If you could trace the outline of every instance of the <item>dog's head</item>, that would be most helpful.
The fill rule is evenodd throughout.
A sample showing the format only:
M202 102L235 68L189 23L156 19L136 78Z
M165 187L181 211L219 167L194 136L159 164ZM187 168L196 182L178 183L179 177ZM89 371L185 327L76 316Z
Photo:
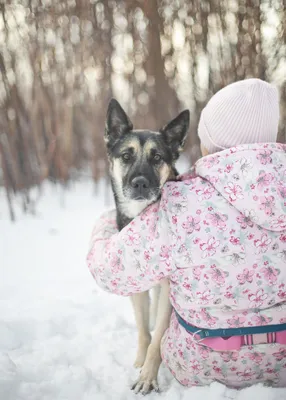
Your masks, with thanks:
M118 102L113 98L109 104L107 114L106 123L105 138L110 166L110 172L115 191L115 195L120 202L124 202L133 200L151 203L157 199L160 195L161 189L165 182L175 177L175 163L183 149L184 144L189 125L189 111L186 110L181 113L158 132L146 130L133 130L133 125L128 117Z

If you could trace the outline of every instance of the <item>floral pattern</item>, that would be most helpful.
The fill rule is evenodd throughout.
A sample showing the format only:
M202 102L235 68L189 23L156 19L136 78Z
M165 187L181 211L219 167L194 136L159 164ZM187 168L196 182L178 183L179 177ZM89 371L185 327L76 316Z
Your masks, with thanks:
M197 342L179 325L175 315L172 314L170 326L161 343L161 349L163 361L168 367L177 380L187 387L209 385L214 381L218 381L228 386L239 389L260 382L266 382L272 386L282 387L286 387L286 346L277 344L263 345L244 346L238 351L215 351ZM235 327L242 322L234 319L230 321ZM182 343L186 351L180 351Z
M285 192L286 170L286 145L276 144L252 144L233 148L199 160L190 173L185 174L176 181L167 183L163 189L161 200L146 209L119 233L116 227L115 210L106 212L97 223L93 231L87 260L88 266L95 280L104 290L124 296L147 290L168 276L170 283L170 299L173 306L184 320L200 328L222 328L256 326L282 323L285 319L286 289L286 209ZM162 358L176 378L186 386L209 384L215 380L237 388L253 383L268 381L277 386L286 386L286 346L276 344L244 346L237 352L217 352L197 342L179 325L174 312L169 326L162 341Z

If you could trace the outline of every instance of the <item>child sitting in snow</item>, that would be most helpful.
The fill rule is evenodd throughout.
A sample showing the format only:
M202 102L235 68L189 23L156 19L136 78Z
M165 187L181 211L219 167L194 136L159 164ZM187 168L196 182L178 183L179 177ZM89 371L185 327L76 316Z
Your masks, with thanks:
M192 174L185 174L178 182L169 182L165 185L160 201L152 205L121 231L117 232L114 212L105 214L95 228L87 260L89 268L98 285L110 292L125 296L150 289L165 277L170 280L170 299L173 309L170 325L165 334L160 348L163 360L177 380L186 386L207 385L214 381L238 388L260 382L270 383L274 386L286 387L286 145L276 144L279 116L278 94L276 88L258 79L249 79L229 85L214 95L201 114L199 130L203 156L195 165ZM136 239L130 247L125 239L129 235L136 235ZM135 268L139 261L141 268ZM145 248L147 240L150 247ZM114 270L114 258L117 266Z

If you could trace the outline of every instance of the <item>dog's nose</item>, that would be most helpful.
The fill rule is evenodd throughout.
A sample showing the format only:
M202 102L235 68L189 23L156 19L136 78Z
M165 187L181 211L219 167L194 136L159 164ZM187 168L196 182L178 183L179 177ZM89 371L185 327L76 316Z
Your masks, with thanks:
M132 187L136 189L139 193L143 194L149 187L149 182L145 177L141 176L139 177L135 177L137 178L132 179L131 183Z

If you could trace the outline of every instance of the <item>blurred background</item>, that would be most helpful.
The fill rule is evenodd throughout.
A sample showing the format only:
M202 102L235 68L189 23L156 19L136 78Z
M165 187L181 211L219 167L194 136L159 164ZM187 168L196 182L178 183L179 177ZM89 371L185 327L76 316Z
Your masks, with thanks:
M31 206L30 189L40 187L47 180L66 187L85 176L96 182L107 177L108 171L103 139L106 108L111 97L117 98L131 118L136 128L158 129L185 107L191 109L191 127L185 156L192 165L200 156L196 129L201 110L212 95L228 83L251 77L257 77L276 84L280 91L281 113L279 141L286 142L286 17L285 0L210 0L125 0L33 0L5 1L0 3L0 186L9 206L10 219L15 220L14 203L20 200L24 211L31 212L35 207L35 198Z

